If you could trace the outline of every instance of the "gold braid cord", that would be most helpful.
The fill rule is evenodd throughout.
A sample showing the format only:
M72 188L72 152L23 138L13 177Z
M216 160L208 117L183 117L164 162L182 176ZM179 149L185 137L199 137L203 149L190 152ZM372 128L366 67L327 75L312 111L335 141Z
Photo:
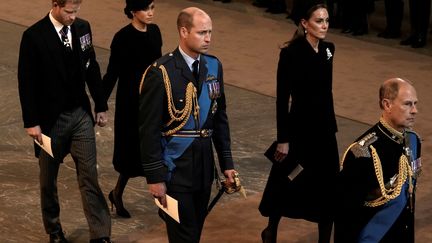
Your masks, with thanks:
M371 145L370 145L376 176L378 180L381 193L381 197L374 200L365 202L365 206L370 207L375 207L380 206L394 199L400 195L403 185L408 177L409 179L409 193L412 194L413 190L413 186L412 179L413 173L410 166L409 162L406 156L402 155L399 160L399 171L397 181L395 186L390 186L389 190L385 186L383 177L383 173L380 159L377 153L375 148Z
M151 66L156 66L156 63L153 64L146 68L146 69L142 76L140 83L139 90L139 94L141 94L144 86L144 82L146 75L148 71Z
M357 144L358 143L352 143L345 151L343 155L341 160L340 161L339 166L340 164L340 171L344 170L343 169L343 167L345 160L345 159L348 153L351 149L351 148Z
M160 64L159 68L162 72L166 91L167 94L168 112L171 120L165 125L168 126L175 121L180 122L178 126L171 129L163 133L164 136L168 136L174 134L184 126L187 122L193 110L195 120L199 120L199 107L197 95L197 90L193 83L189 82L186 89L185 100L185 105L183 109L179 110L175 107L172 95L171 83L167 72L164 66Z

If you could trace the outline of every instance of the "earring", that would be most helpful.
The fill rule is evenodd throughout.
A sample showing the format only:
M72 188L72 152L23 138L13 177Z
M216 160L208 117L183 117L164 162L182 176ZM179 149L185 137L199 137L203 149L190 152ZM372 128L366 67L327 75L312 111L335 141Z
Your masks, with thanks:
M307 30L305 29L304 33L305 31L305 34L307 34Z

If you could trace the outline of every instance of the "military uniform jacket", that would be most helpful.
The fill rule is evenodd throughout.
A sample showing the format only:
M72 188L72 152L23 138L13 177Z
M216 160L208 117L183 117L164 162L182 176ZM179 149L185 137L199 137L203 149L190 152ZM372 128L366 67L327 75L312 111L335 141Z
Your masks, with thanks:
M167 181L169 190L188 191L201 189L202 187L211 185L214 175L214 160L212 148L212 140L217 152L221 170L233 169L233 164L231 152L230 137L223 83L222 64L218 61L218 69L217 78L220 84L221 96L216 100L218 105L214 113L210 112L206 121L203 121L202 129L213 129L213 136L206 138L196 138L181 156L174 161L176 167L169 181L167 179L168 170L163 161L163 148L161 144L163 138L162 133L170 128L165 126L169 120L167 94L160 65L164 66L168 74L174 106L180 111L185 105L185 94L188 83L192 82L200 93L201 85L208 77L205 59L201 58L199 66L199 80L195 80L190 70L178 49L160 58L149 68L143 78L140 90L139 113L139 127L141 158L142 165L148 183L154 183Z
M375 148L381 162L383 179L385 183L389 183L392 177L399 173L399 159L405 152L405 137L399 137L389 129L380 121L360 137L347 153L345 158L342 162L343 168L340 174L339 183L340 189L337 219L335 225L335 242L345 243L346 242L357 242L359 234L373 216L379 212L385 205L373 207L365 206L365 201L370 201L380 196L381 194L372 156L371 145ZM412 201L408 200L402 212L384 236L380 242L402 242L407 243L414 242L414 193ZM420 140L417 135L415 141L410 141L417 143L417 153L416 158L420 158L421 147L420 146ZM400 197L408 195L401 192Z

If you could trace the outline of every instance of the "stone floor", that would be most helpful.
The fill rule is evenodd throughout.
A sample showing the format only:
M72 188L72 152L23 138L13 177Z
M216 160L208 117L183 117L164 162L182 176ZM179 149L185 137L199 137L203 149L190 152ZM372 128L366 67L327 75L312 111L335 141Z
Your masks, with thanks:
M177 42L175 19L179 10L185 7L195 5L207 11L213 18L213 40L211 52L220 58L223 63L227 90L228 107L236 165L248 195L246 200L236 194L223 197L208 217L203 233L202 242L260 242L260 232L265 227L266 219L261 217L257 209L271 164L261 154L275 137L275 114L274 110L275 76L279 45L291 37L294 27L283 15L271 15L251 6L248 0L236 0L228 5L209 0L195 1L179 0L157 0L156 22L161 28L164 40L164 52L172 50ZM376 16L371 19L371 34L358 38L339 34L339 30L331 30L328 39L336 44L334 79L335 106L339 128L338 139L341 154L351 141L378 118L377 93L378 85L388 77L398 76L414 80L420 100L420 111L416 129L424 138L423 151L424 174L420 181L417 200L416 235L417 242L423 243L432 242L431 208L432 192L430 177L431 169L428 165L432 143L431 112L427 107L431 105L432 53L430 40L428 47L416 50L399 46L396 40L384 40L374 37L382 21L382 17ZM0 85L0 138L0 242L46 242L47 238L42 227L39 205L38 172L37 162L33 155L32 143L22 127L16 79L19 42L23 30L48 12L51 2L44 0L1 0L0 5ZM134 178L128 184L124 197L125 205L132 214L132 219L117 218L113 213L112 238L117 242L166 242L165 230L150 196L143 178ZM98 59L104 73L109 57L109 45L114 33L129 21L122 14L124 0L94 0L83 2L80 15L92 23ZM83 215L72 161L69 156L61 168L59 178L59 190L62 211L61 218L69 240L76 243L88 241L88 228ZM107 127L97 129L98 156L100 183L106 196L116 183L117 175L111 164L113 140L113 108L115 96L109 100L111 121ZM301 220L283 219L280 229L279 242L307 243L316 241L316 225ZM313 144L324 143L317 137Z

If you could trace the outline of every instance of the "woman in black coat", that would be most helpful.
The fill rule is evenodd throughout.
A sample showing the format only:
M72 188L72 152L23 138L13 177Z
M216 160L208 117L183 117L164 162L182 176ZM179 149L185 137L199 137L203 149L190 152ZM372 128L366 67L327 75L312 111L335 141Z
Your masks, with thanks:
M114 146L113 163L115 169L120 174L115 188L110 192L109 197L111 205L115 205L117 215L128 218L130 217L129 212L124 208L122 200L123 192L129 178L144 175L140 166L140 155L138 129L138 109L139 85L142 76L147 67L161 56L162 39L160 31L157 25L152 23L155 5L152 0L126 0L126 7L124 11L128 18L132 19L131 23L124 27L116 33L112 41L111 48L111 52L107 72L104 76L103 80L107 98L109 97L118 79L116 98L115 111Z
M338 170L339 160L336 138L337 126L334 111L332 89L332 75L333 57L335 49L332 43L324 41L328 28L329 16L325 5L315 1L299 1L299 4L294 6L293 17L297 18L298 28L291 41L281 49L277 75L277 148L274 156L278 162L273 164L259 209L262 215L269 218L269 223L267 227L262 233L263 242L276 242L277 228L281 216L303 219L318 223L319 233L319 242L329 242L332 228L333 218L332 202L333 186ZM289 175L295 167L303 169L295 178L287 179Z

